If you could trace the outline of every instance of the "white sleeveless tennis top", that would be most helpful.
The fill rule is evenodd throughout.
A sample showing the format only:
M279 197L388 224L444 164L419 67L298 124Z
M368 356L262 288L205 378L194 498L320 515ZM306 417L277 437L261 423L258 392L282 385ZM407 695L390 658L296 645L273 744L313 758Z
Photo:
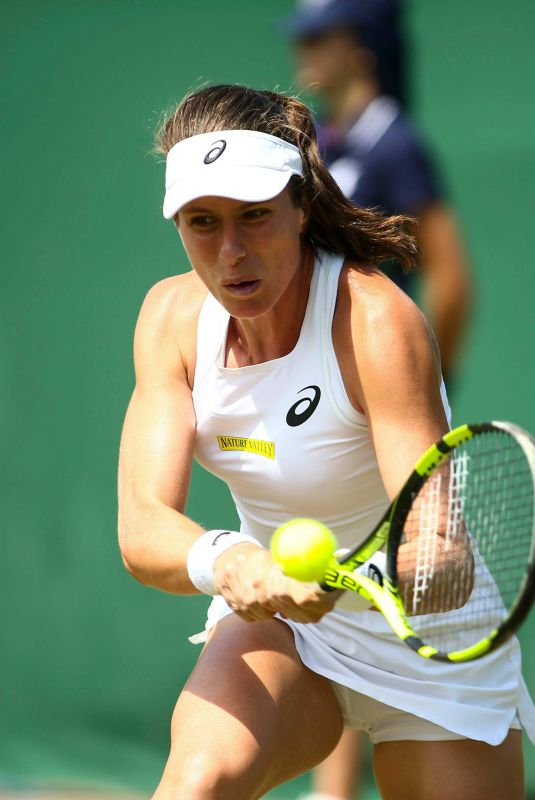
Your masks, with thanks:
M260 364L230 369L224 366L229 314L209 293L202 308L198 322L197 357L193 394L197 425L195 457L200 464L228 484L241 522L241 529L267 547L274 529L289 519L302 516L319 519L333 530L341 547L350 547L365 539L388 505L365 417L353 408L347 397L332 341L332 323L343 257L320 252L315 264L305 316L297 344L288 355ZM286 621L294 631L297 649L303 662L316 672L379 701L427 719L462 736L495 744L502 742L517 712L530 737L535 743L535 712L520 672L520 651L517 639L481 660L465 664L444 664L421 658L399 641L379 612L354 610L355 596L347 591L338 602L336 608L316 624L305 625ZM220 596L210 604L206 631L232 611ZM449 419L450 413L443 383L442 398ZM205 634L190 637L192 641L203 641Z

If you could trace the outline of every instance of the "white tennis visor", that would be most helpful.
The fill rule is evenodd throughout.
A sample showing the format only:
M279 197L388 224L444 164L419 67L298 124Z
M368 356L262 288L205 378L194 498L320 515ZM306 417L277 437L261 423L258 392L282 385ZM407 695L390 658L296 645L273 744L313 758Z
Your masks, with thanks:
M166 189L163 207L163 217L171 219L186 203L203 196L220 196L248 202L260 202L273 198L283 190L293 175L303 176L303 167L299 149L278 137L252 130L221 130L193 136L181 141L172 147L167 156L166 171Z

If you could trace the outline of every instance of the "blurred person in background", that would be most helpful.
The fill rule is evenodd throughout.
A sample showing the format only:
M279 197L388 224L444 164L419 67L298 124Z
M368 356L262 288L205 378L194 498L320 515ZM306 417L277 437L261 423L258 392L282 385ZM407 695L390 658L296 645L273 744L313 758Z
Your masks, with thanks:
M285 21L287 34L291 39L296 59L296 80L300 86L317 97L321 110L318 126L320 148L333 176L347 196L359 206L379 208L386 215L402 213L418 219L417 238L423 254L420 286L421 302L438 338L446 383L449 387L456 373L471 303L471 286L467 258L454 214L446 198L443 186L427 147L406 114L408 101L407 78L407 51L403 26L403 3L398 0L301 0L294 14ZM389 265L388 274L411 295L414 291L410 276L404 276L396 265Z
M347 196L359 206L379 208L386 215L402 213L418 219L417 238L422 251L420 295L422 303L437 336L446 384L450 387L456 373L471 304L471 285L467 259L454 214L447 201L441 181L427 147L408 118L407 51L402 19L403 3L398 0L301 0L292 16L285 21L296 59L296 79L300 86L319 100L321 115L317 125L320 148L331 173ZM315 793L306 800L352 800L359 791L363 756L360 732L351 730L345 732L337 748L316 772L314 778ZM413 274L404 274L397 264L391 263L384 269L407 293L414 294Z

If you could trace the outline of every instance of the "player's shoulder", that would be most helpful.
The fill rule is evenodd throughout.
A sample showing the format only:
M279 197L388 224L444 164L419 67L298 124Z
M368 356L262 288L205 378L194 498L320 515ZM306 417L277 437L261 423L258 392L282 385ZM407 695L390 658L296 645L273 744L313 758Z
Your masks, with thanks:
M207 289L193 271L185 274L169 277L158 282L147 293L139 315L134 338L134 356L138 381L143 380L143 376L150 375L153 382L165 375L176 375L181 366L189 384L193 386L193 377L195 368L196 336L199 314L207 294Z
M364 268L352 263L346 263L341 271L339 287L339 309L345 319L341 320L342 325L350 326L356 351L387 363L393 359L402 361L421 358L436 360L438 356L438 349L433 332L426 317L410 297L379 269L375 267Z
M339 289L339 295L347 298L353 310L364 320L374 323L385 317L395 316L408 321L422 318L422 314L411 298L396 285L379 267L372 265L361 265L350 260L346 259L340 274Z
M146 295L141 308L138 325L149 326L154 329L182 327L195 323L207 294L207 290L194 271L186 273L172 276L162 279L152 286Z

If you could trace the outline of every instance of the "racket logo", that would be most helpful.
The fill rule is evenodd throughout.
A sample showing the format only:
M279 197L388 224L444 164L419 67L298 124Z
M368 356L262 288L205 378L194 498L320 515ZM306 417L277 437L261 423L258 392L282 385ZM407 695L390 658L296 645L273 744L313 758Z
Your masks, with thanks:
M289 410L286 417L286 421L289 426L294 427L301 425L309 419L316 409L320 401L321 395L321 391L319 387L315 385L311 385L299 390L298 393L304 392L310 389L313 393L312 397L306 396L297 401Z
M368 577L382 587L384 584L383 575L378 566L371 562L368 567Z
M205 155L204 160L204 164L211 164L220 157L226 148L227 144L225 140L218 140L214 142L213 141L210 151Z

